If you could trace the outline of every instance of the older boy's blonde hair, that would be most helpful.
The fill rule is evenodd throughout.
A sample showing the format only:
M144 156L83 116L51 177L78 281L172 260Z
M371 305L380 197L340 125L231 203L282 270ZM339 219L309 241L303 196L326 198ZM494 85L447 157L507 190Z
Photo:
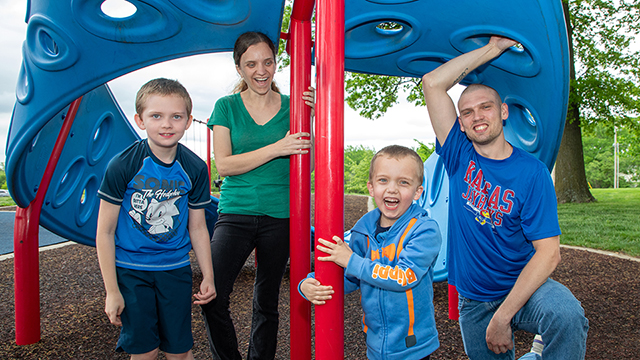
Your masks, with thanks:
M369 172L369 181L373 180L374 172L374 167L376 159L380 156L386 156L398 160L403 158L408 157L414 160L416 164L416 174L420 184L422 184L424 177L424 167L423 162L419 155L414 150L404 146L398 145L391 145L385 147L377 152L373 157L371 161Z
M158 95L163 96L176 95L184 99L186 108L187 116L191 116L192 106L192 101L189 94L184 86L179 81L163 78L158 78L149 81L141 87L136 96L135 106L137 115L142 115L146 105L146 102L150 95Z

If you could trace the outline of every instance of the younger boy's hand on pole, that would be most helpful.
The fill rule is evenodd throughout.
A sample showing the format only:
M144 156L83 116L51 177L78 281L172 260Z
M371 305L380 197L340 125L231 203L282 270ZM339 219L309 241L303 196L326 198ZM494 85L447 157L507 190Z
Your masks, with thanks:
M318 261L331 261L344 268L346 268L348 264L350 258L353 252L347 244L338 236L333 236L334 243L321 238L317 241L322 245L317 245L317 249L329 255L325 257L318 257Z
M331 286L323 286L317 279L309 278L304 280L300 287L300 290L305 297L312 303L315 305L322 305L326 303L326 300L330 300L334 292Z

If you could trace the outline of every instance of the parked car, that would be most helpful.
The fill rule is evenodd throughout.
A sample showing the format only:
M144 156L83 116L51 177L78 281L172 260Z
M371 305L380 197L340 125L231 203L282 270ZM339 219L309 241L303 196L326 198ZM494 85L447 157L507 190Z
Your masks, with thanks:
M8 190L2 189L0 189L0 197L7 197L11 195L9 194Z

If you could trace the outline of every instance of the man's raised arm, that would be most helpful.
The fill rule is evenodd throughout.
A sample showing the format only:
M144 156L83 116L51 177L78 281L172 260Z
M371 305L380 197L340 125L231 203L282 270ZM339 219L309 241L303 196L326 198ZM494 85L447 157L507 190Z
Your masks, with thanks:
M517 43L507 38L497 36L493 36L488 44L478 49L461 55L445 63L429 73L425 74L422 79L422 83L425 100L433 128L439 143L443 145L456 120L457 116L454 103L446 92L462 80L467 75L478 67L498 56L507 49Z

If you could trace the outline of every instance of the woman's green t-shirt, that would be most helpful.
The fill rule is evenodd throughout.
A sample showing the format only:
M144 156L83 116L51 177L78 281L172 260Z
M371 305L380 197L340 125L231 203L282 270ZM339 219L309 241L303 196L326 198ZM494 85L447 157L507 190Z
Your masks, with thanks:
M243 174L229 176L225 177L221 186L221 193L218 212L228 214L257 215L266 215L276 218L289 218L289 157L279 157ZM243 103L239 92L219 99L216 103L213 112L207 125L211 128L215 125L223 126L229 129L230 133L233 155L250 152L274 143L283 138L289 130L289 96L281 94L281 107L278 113L264 125L258 125L251 117Z

